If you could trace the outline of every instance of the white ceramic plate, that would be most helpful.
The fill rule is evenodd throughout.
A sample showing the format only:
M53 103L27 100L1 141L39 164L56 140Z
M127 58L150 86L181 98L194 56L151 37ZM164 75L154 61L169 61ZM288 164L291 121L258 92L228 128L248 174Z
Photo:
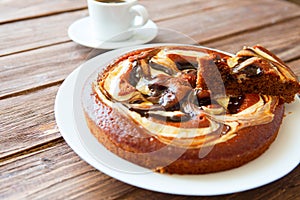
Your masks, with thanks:
M68 29L68 34L71 39L75 42L84 46L100 49L113 49L137 45L146 43L152 40L156 37L158 30L157 26L154 22L150 20L143 26L134 30L134 33L132 37L127 40L114 42L112 41L101 41L94 38L93 31L91 30L90 17L87 17L80 19L71 24Z
M86 80L96 75L93 73L124 52L135 48L129 48L116 50L105 53L94 58L85 63L69 75L60 88L58 92L55 104L55 115L58 126L62 135L71 148L83 159L95 168L112 177L129 184L146 189L161 192L173 194L206 196L211 195L219 195L243 191L251 189L267 184L284 176L295 168L299 164L300 158L299 152L300 138L298 131L300 127L299 121L300 117L300 100L298 99L293 103L286 106L286 115L277 138L268 150L258 158L251 162L238 168L222 172L203 175L175 175L159 174L131 163L120 158L105 149L90 133L86 125L81 107L81 92Z

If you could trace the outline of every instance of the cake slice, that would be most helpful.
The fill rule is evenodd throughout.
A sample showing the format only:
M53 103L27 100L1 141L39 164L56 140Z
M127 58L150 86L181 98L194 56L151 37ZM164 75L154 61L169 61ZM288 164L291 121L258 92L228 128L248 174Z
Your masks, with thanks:
M227 94L232 95L240 95L249 93L264 94L275 96L279 96L282 101L288 103L292 102L294 100L295 94L300 92L300 85L295 74L277 57L272 53L263 47L258 45L251 47L245 47L234 56L232 57L222 58L215 54L205 57L198 58L198 77L196 85L197 88L202 88L206 89L210 87L219 88L220 84L217 77L221 75L222 80Z

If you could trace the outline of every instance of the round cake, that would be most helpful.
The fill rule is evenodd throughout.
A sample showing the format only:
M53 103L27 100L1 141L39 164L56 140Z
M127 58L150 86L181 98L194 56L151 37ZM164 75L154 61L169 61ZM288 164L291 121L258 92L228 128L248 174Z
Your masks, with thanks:
M140 49L121 55L98 74L98 78L92 83L87 83L86 87L90 91L87 96L83 96L84 111L87 124L91 132L104 147L125 160L161 173L192 174L201 174L221 171L238 167L256 158L266 151L277 136L284 113L283 101L278 96L259 93L232 94L227 88L226 79L236 76L249 78L251 72L251 79L262 78L259 72L253 75L253 70L244 70L231 72L225 69L233 55L201 47L189 46L156 46L156 47ZM240 62L246 62L242 58Z

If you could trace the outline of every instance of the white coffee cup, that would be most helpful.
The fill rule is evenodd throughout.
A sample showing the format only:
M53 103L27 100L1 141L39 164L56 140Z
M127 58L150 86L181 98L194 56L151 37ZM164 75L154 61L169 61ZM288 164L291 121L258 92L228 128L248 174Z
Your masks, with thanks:
M124 0L119 2L115 1L107 1L87 0L88 4L88 8L93 32L95 38L102 41L121 41L129 39L133 34L133 30L146 24L148 20L148 13L145 7L137 3L137 0Z

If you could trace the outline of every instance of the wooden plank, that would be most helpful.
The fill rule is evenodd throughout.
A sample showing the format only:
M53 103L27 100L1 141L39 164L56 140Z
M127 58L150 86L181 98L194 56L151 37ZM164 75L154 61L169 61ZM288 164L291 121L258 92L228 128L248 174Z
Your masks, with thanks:
M55 122L54 113L54 105L55 97L59 86L54 86L45 89L14 97L2 100L0 100L0 112L1 116L0 123L0 139L1 143L0 148L0 158L22 151L52 140L61 137Z
M298 5L300 5L300 1L298 0L285 0L293 3L294 3Z
M75 198L82 199L89 199L97 197L102 199L117 198L134 189L133 187L111 178L108 176L98 171L83 161L68 147L66 143L61 140L52 146L26 155L25 157L16 159L12 161L1 163L0 170L0 199L71 199Z
M237 3L237 1L235 0L221 0L215 1L199 0L195 1L187 0L176 1L172 0L164 0L162 4L162 0L153 0L149 1L145 0L141 0L140 3L146 7L152 20L157 21L162 21L167 20L181 16L184 16L189 14L190 13L197 13L201 12L205 10L210 10L216 7L220 7L228 5L228 4Z
M278 0L274 1L270 1L266 0L262 1L258 4L250 0L237 1L226 3L220 7L220 3L215 5L211 4L203 4L204 7L199 8L194 5L195 10L188 9L186 12L183 5L175 7L167 7L159 13L168 13L159 18L157 16L156 20L160 28L167 28L187 34L195 39L199 43L239 32L274 23L278 21L295 17L300 15L300 11L296 5ZM62 14L1 25L0 28L0 56L7 55L13 53L46 46L63 42L69 41L67 34L68 26L74 21L88 15L87 10L72 12ZM151 13L155 13L155 9L159 3L153 4L149 4L149 9ZM172 18L165 18L168 14ZM281 11L283 7L285 12ZM177 41L175 37L173 42ZM223 3L228 1L222 0ZM233 10L230 12L227 10ZM175 9L179 7L180 9Z
M227 36L243 32L257 28L277 23L288 18L294 18L300 15L300 10L298 6L288 2L276 0L272 1L261 1L258 3L251 0L244 0L223 6L201 11L187 15L184 15L173 20L161 21L159 24L161 28L169 28L189 36L199 43L206 42Z
M70 40L67 35L67 31L69 26L72 22L85 16L87 16L87 11L86 10L82 11L78 11L69 13L65 13L52 16L50 16L11 23L0 25L0 56L22 51L41 47L53 44L65 42Z
M86 1L76 0L77 1L71 0L52 0L48 1L42 0L28 0L24 1L8 0L2 1L0 3L0 23L6 23L18 20L26 19L36 17L44 16L58 13L63 12L76 10L86 8Z
M84 47L71 42L61 44L44 48L11 55L10 56L0 57L0 78L1 82L0 89L0 99L8 95L26 90L61 81L76 68L96 54L103 53L104 51Z
M282 23L278 23L271 26L264 27L250 32L247 32L211 42L202 44L214 48L218 48L225 51L234 53L240 50L244 46L253 46L257 44L261 44L270 50L282 59L282 60L287 61L300 57L300 17Z

